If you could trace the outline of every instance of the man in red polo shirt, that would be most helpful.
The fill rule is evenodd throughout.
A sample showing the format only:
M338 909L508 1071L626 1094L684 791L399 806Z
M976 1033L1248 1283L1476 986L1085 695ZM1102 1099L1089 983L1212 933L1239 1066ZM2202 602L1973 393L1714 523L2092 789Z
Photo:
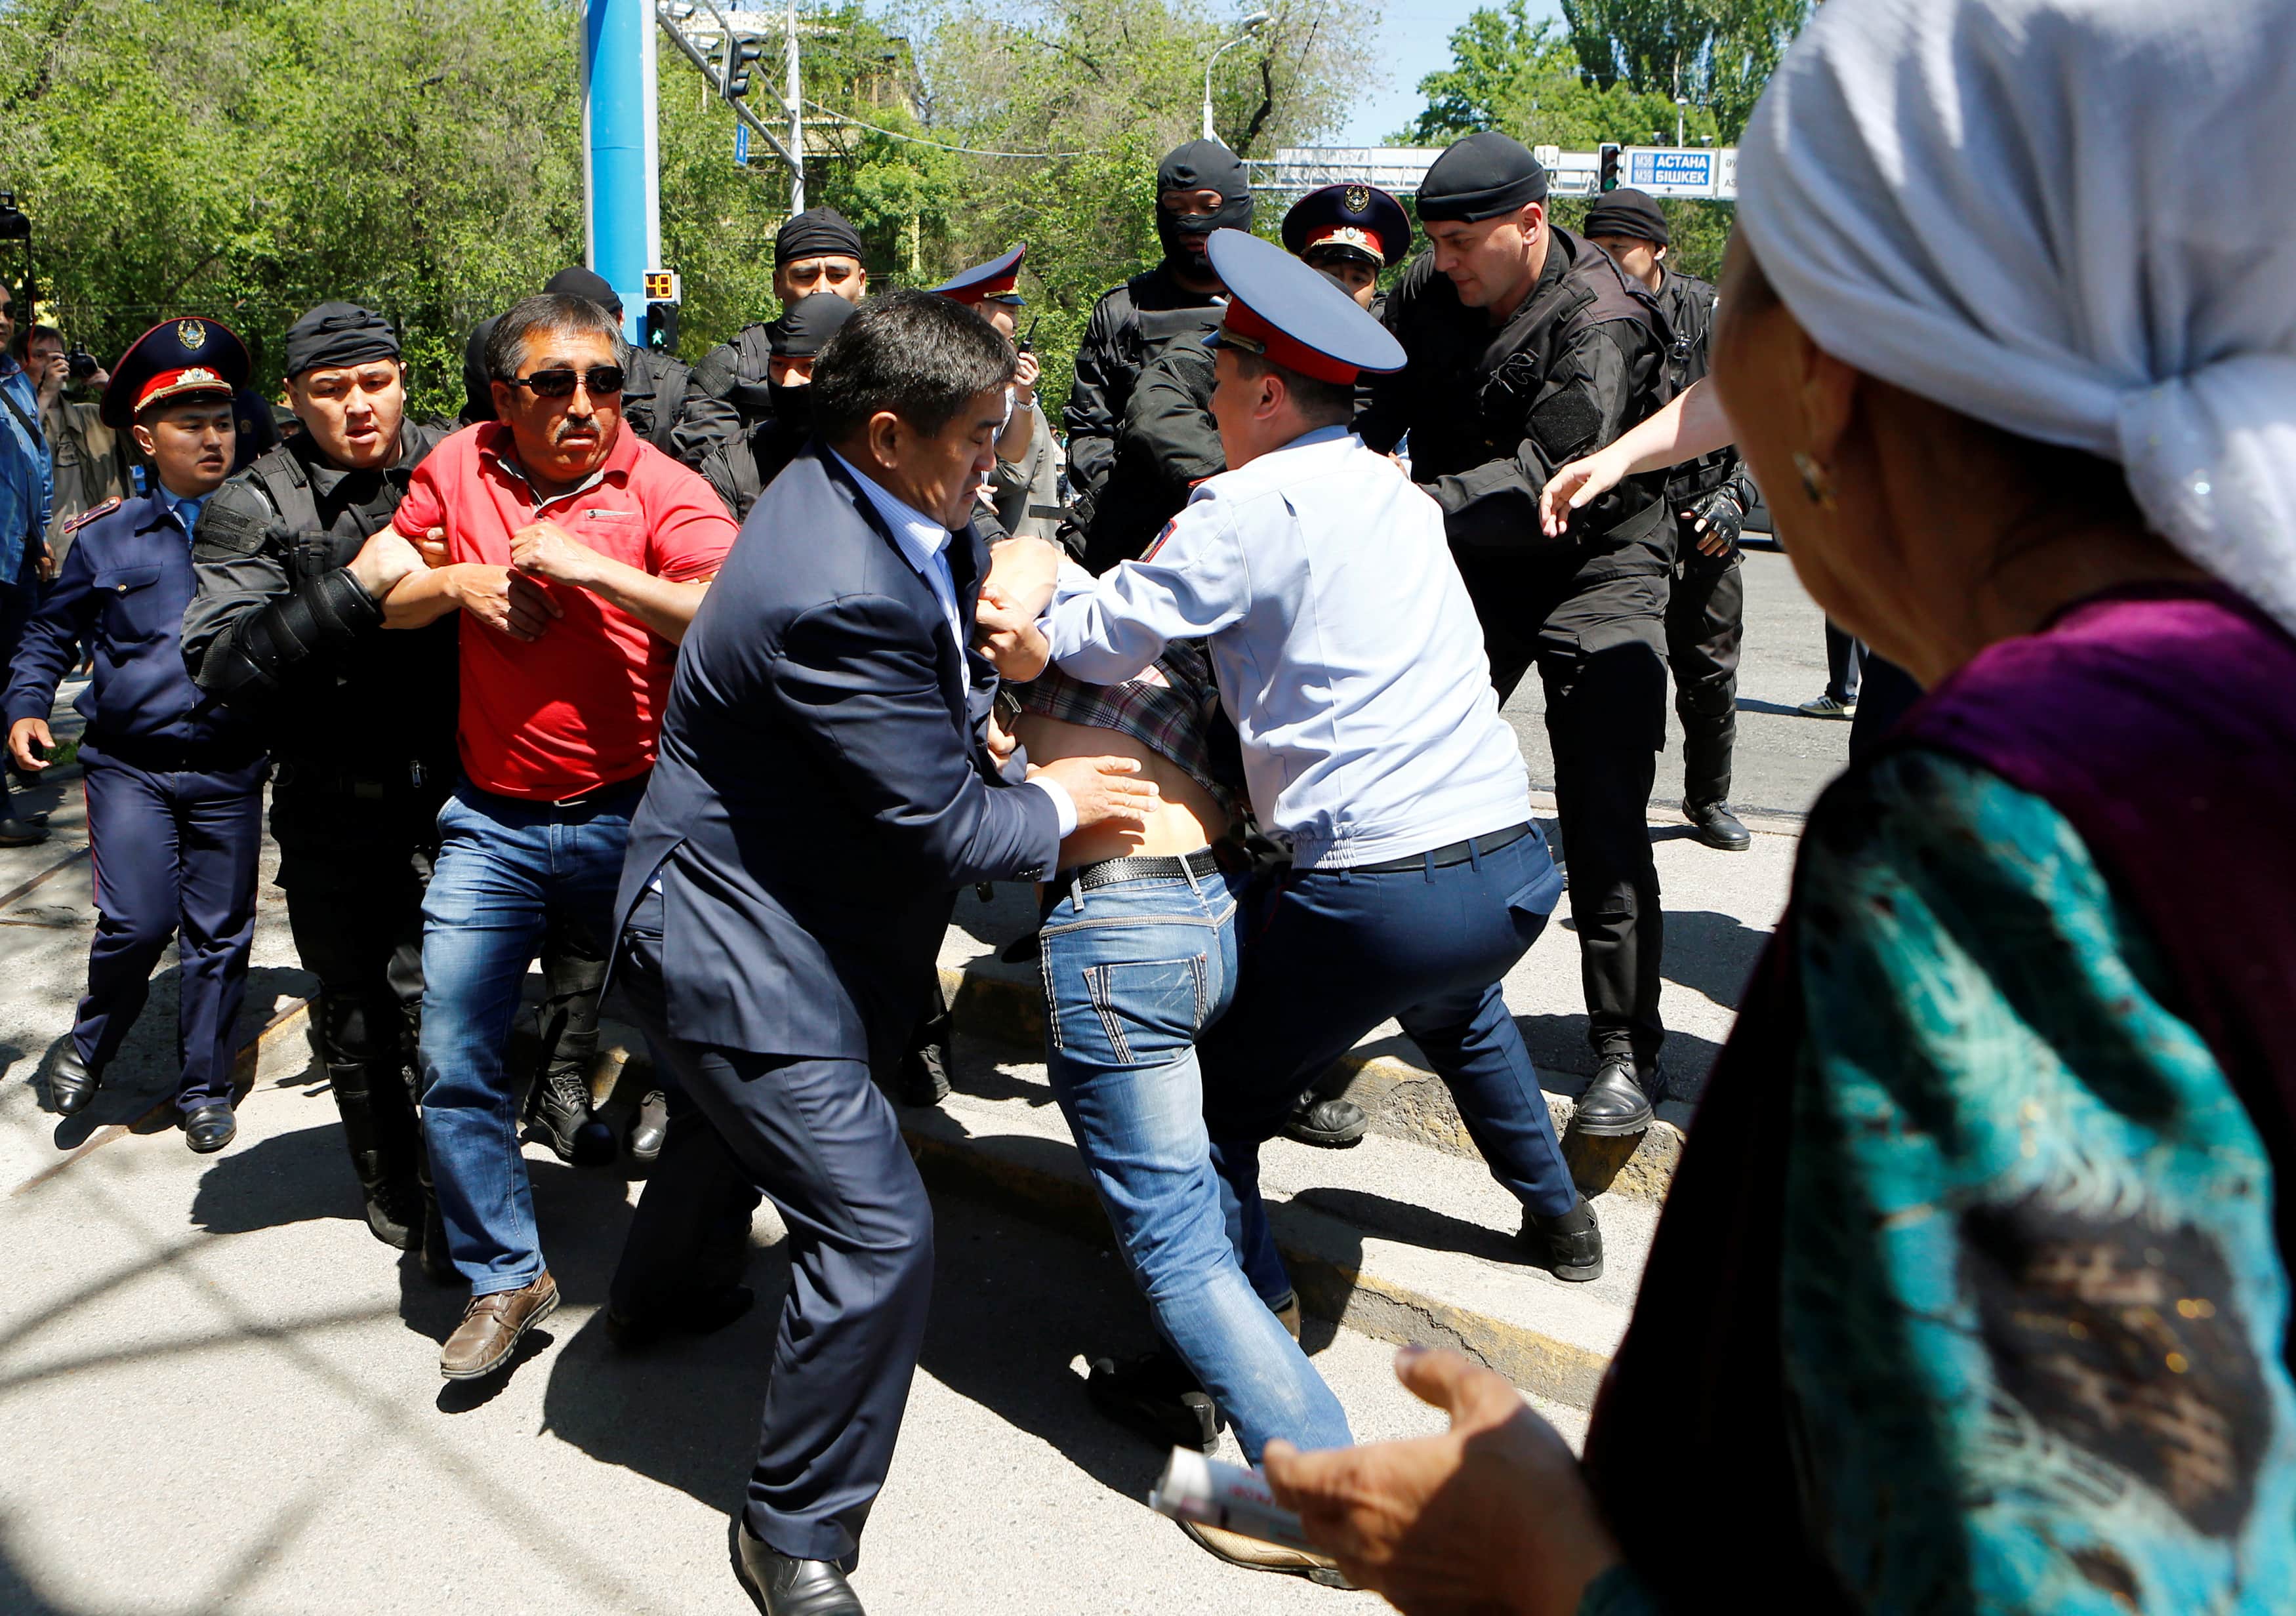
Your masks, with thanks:
M387 625L412 628L461 611L459 748L463 777L439 816L441 845L425 902L422 1040L424 1127L451 1256L473 1289L470 1307L441 1353L447 1379L476 1379L506 1364L522 1334L555 1308L558 1293L542 1259L518 1132L518 1098L503 1057L521 983L552 916L564 914L606 944L629 822L651 769L679 641L737 530L707 483L625 428L619 405L627 350L611 314L584 298L546 294L519 302L496 325L486 355L498 419L449 437L419 467L393 519L410 539L444 529L448 562L408 577L385 600Z

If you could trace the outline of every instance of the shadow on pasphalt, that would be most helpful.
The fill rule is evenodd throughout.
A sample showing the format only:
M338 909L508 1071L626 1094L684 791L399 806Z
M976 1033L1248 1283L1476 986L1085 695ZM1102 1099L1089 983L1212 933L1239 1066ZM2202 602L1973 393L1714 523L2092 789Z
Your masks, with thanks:
M1667 979L1734 1011L1771 932L1748 926L1734 916L1711 910L1669 911L1665 916L1666 935L1660 970Z
M57 1120L53 1140L59 1152L75 1150L99 1129L125 1125L141 1133L167 1131L179 1122L168 1101L176 1091L181 1070L177 1041L179 965L172 965L152 978L146 1002L120 1048L102 1074L102 1084L83 1111ZM296 967L258 967L250 968L244 1008L234 1029L234 1047L244 1050L269 1019L271 1008L281 998L299 998L313 991L313 979ZM37 1075L41 1107L53 1114L53 1101L46 1080L68 1046L69 1032L53 1041L42 1053Z

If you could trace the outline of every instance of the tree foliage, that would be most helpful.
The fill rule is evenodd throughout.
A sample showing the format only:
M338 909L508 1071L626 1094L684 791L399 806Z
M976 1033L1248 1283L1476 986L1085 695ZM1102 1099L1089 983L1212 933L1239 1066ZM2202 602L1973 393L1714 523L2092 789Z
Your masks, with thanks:
M1734 142L1783 51L1806 20L1809 0L1560 0L1571 45L1589 80L1605 90L1622 86L1635 92L1673 97L1680 94L1712 111L1723 143Z
M563 265L580 241L578 109L532 64L568 54L567 13L544 0L299 0L294 4L224 0L21 0L0 15L0 175L33 218L43 287L75 337L109 355L163 315L192 309L226 318L275 370L277 335L299 309L331 297L359 298L404 322L419 375L452 379L466 324Z
M1508 0L1503 10L1478 9L1451 37L1452 65L1422 79L1419 88L1429 104L1399 138L1415 145L1440 145L1478 130L1498 129L1530 144L1551 143L1583 151L1606 140L1636 144L1673 143L1678 110L1672 96L1615 78L1600 83L1583 69L1578 50L1553 18L1530 19L1524 0ZM1681 108L1684 135L1692 142L1718 134L1715 118L1706 107Z
M1808 0L1561 0L1563 20L1530 18L1525 0L1507 0L1502 8L1478 9L1450 37L1453 62L1419 83L1427 105L1412 125L1394 138L1405 143L1436 146L1480 130L1498 129L1530 144L1550 143L1582 152L1603 143L1674 144L1677 125L1686 143L1727 144L1735 139L1775 63L1806 17ZM1670 259L1689 273L1710 279L1718 274L1732 211L1726 204L1678 199L1661 201L1672 237ZM1588 203L1558 198L1554 216L1567 228L1578 226ZM1677 85L1690 105L1677 103Z
M398 322L415 372L417 410L449 414L459 401L460 348L468 328L583 256L582 162L575 0L0 0L0 181L33 218L43 306L72 337L108 357L162 315L197 311L226 319L250 340L263 384L276 382L280 332L301 309L331 298L367 302ZM921 0L895 24L854 0L804 7L808 201L835 205L857 224L876 281L927 284L1019 241L1030 243L1026 290L1056 405L1077 335L1097 294L1156 258L1152 175L1161 152L1196 133L1205 59L1235 31L1234 12L1193 0ZM658 86L663 255L684 280L680 350L689 358L773 309L771 240L788 211L788 175L758 142L746 168L733 161L734 117L687 61L665 45ZM1213 89L1218 128L1247 155L1312 140L1336 124L1365 69L1377 12L1335 0L1275 0L1274 20L1220 59ZM758 65L751 105L779 125L776 46ZM947 149L1073 154L1010 159Z
M1233 14L1206 11L1191 0L1029 0L1006 10L953 12L931 36L929 106L938 132L965 145L991 151L1061 153L1043 160L973 159L972 194L956 238L957 261L974 261L1021 240L1030 247L1023 282L1046 368L1048 409L1063 401L1076 340L1098 295L1160 256L1153 228L1154 169L1164 151L1200 134L1205 61L1236 30ZM1218 60L1213 83L1214 126L1226 144L1246 157L1272 155L1276 146L1308 143L1337 125L1366 68L1377 11L1333 0L1274 0L1271 21Z

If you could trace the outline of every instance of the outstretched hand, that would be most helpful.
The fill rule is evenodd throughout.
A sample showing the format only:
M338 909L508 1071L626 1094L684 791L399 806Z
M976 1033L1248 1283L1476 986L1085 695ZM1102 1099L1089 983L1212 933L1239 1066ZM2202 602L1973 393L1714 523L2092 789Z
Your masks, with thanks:
M1336 1559L1352 1580L1380 1592L1410 1616L1507 1612L1528 1616L1570 1616L1589 1582L1620 1558L1567 1445L1504 1378L1456 1353L1406 1346L1397 1354L1397 1375L1416 1396L1451 1415L1451 1429L1439 1436L1302 1453L1280 1440L1267 1444L1262 1467L1278 1503L1299 1513L1310 1542Z
M1045 776L1061 785L1076 807L1078 829L1110 823L1139 826L1160 806L1160 788L1152 781L1137 778L1142 764L1134 759L1113 756L1063 758L1029 771L1031 779Z

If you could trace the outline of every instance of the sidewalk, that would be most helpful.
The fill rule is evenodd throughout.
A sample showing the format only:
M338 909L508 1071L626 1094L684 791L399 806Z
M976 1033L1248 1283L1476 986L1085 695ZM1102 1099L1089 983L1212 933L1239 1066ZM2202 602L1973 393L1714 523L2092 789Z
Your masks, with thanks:
M297 967L276 890L264 887L242 1041L248 1092L239 1143L216 1158L193 1157L166 1114L136 1128L172 1083L174 959L164 962L145 1016L91 1110L66 1122L45 1111L40 1077L71 1020L93 912L77 781L45 782L54 835L40 847L0 851L0 1228L12 1281L0 1295L0 1424L12 1463L0 1478L0 1609L78 1616L152 1611L480 1611L512 1598L574 1612L742 1610L725 1563L725 1514L738 1498L786 1269L770 1209L757 1220L758 1311L719 1336L631 1360L610 1351L596 1314L638 1184L528 1151L550 1257L568 1299L505 1381L441 1392L434 1357L461 1304L367 1235L299 1011L312 980ZM1321 1611L1338 1595L1218 1566L1139 1506L1160 1457L1100 1421L1081 1395L1083 1359L1144 1346L1148 1334L1040 1065L1037 969L996 958L1034 918L1026 888L961 897L941 962L960 1008L957 1093L902 1120L935 1196L940 1241L936 1312L893 1481L879 1509L858 1586L877 1609L944 1612ZM1652 832L1668 902L1669 1119L1626 1152L1565 1139L1604 1222L1609 1269L1595 1284L1567 1286L1520 1260L1516 1206L1472 1155L1447 1097L1391 1026L1359 1045L1352 1091L1374 1112L1373 1135L1346 1152L1274 1142L1263 1163L1273 1220L1309 1314L1308 1346L1365 1440L1438 1426L1391 1382L1387 1343L1449 1343L1502 1370L1575 1441L1627 1318L1680 1136L1758 951L1783 903L1793 849L1792 821L1755 821L1755 847L1735 856L1702 848L1659 813ZM1507 980L1507 992L1564 1126L1587 1070L1575 938L1559 918ZM624 1098L646 1079L642 1052L620 1073Z

